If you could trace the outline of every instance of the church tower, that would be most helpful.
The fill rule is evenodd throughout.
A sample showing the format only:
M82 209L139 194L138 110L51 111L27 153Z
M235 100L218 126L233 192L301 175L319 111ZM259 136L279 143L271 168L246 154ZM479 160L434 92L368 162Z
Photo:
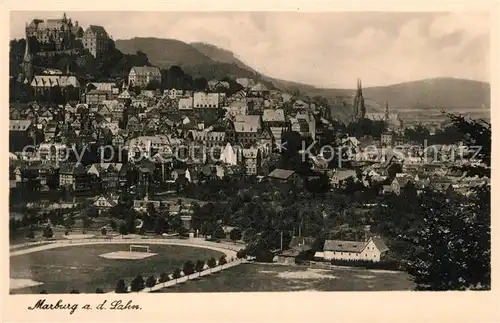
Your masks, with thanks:
M364 100L362 92L362 84L360 79L358 79L357 82L357 88L356 93L353 104L353 109L352 113L353 117L353 121L356 121L361 120L365 118L366 110L364 102Z
M33 58L29 45L29 40L26 28L25 35L26 43L25 48L25 52L23 62L23 69L22 67L23 77L21 81L22 83L27 82L28 84L32 82L33 76Z

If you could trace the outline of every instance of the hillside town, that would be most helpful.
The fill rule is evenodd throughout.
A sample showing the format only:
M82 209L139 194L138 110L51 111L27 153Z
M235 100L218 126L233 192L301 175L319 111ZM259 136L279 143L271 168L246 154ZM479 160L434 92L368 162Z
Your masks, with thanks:
M477 188L490 184L489 177L469 173L464 167L488 167L482 152L470 145L453 122L449 121L434 130L420 124L406 124L390 101L380 102L381 112L366 111L362 79L352 79L355 86L351 98L340 98L335 102L275 88L258 78L197 79L191 88L181 82L183 73L180 67L172 66L167 72L153 65L135 65L122 71L122 79L93 79L74 71L70 64L61 69L33 65L35 56L63 55L67 52L84 51L97 58L106 56L112 39L103 26L84 26L64 15L61 20L34 19L26 24L26 39L22 66L18 75L12 75L24 100L11 100L9 111L9 133L11 240L33 238L46 227L59 228L71 236L73 231L115 231L121 234L163 235L170 234L188 237L203 237L210 241L231 240L246 244L245 255L254 259L293 265L306 261L343 265L377 263L399 269L409 247L397 238L419 226L419 208L431 191L444 201L465 205ZM339 120L330 113L337 106L347 107L352 112L347 120Z

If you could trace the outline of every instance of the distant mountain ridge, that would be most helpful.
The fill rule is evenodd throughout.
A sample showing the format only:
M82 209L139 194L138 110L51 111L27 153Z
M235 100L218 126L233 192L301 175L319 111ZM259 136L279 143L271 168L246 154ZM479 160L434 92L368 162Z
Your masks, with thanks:
M126 40L116 40L116 47L121 51L128 54L133 54L140 50L146 54L152 64L163 68L167 68L173 65L178 65L188 73L194 76L202 76L208 79L227 77L235 78L244 77L251 78L290 93L299 92L310 97L322 96L328 99L332 104L340 99L348 104L333 107L334 114L343 119L350 111L350 99L354 94L355 89L326 89L296 82L282 80L263 75L243 62L232 52L214 45L200 42L196 42L189 44L178 40L153 38L133 38ZM387 100L392 111L424 116L430 113L439 113L442 109L453 112L480 114L482 116L489 116L490 100L490 84L477 81L444 77L440 78L426 79L385 86L369 87L363 88L363 93L367 101L367 112L381 112Z

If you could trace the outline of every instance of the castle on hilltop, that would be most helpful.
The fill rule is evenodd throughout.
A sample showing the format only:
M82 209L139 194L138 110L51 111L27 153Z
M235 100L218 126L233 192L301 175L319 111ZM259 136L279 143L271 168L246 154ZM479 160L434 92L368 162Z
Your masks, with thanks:
M43 20L35 18L28 24L26 24L26 36L29 38L35 38L38 43L42 46L48 47L48 45L54 45L56 50L62 50L74 48L76 46L76 42L83 37L84 33L83 29L79 26L76 20L74 25L70 17L68 19L65 13L61 19L51 19Z
M64 13L61 19L48 19L44 20L36 18L26 25L26 40L35 40L39 50L60 51L75 49L77 48L86 49L95 57L99 56L106 52L109 48L109 43L110 37L102 26L91 25L84 31L76 20L74 24L71 19Z

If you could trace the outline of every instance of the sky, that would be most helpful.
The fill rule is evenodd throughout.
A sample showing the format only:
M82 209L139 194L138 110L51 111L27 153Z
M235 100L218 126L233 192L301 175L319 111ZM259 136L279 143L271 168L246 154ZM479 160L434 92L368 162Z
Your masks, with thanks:
M129 39L135 37L152 37L177 39L186 42L203 41L232 51L239 59L259 72L272 77L309 84L320 87L337 88L352 88L356 86L356 79L361 78L364 86L385 85L436 77L455 77L489 82L489 55L490 39L489 30L490 22L488 13L474 12L453 13L371 12L203 12L91 12L66 12L68 16L85 28L91 24L104 26L113 39ZM11 11L10 33L11 39L24 37L24 24L35 18L48 19L61 17L63 12L29 12Z

